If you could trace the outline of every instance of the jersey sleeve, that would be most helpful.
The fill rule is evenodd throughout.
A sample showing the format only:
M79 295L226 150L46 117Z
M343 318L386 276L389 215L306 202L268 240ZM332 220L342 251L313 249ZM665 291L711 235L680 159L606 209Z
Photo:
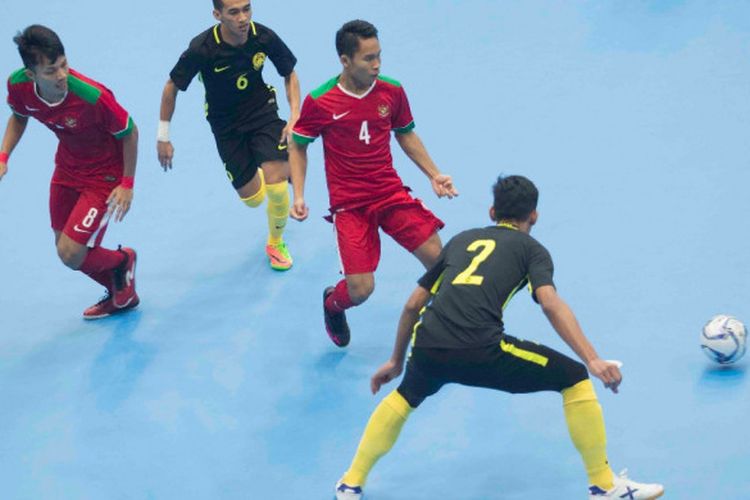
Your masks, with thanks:
M542 286L549 285L554 286L553 276L554 270L553 262L547 249L538 242L534 241L530 249L529 258L528 273L529 287L533 298L536 302L535 290Z
M321 134L322 130L326 123L327 115L312 97L309 93L304 101L301 109L300 116L293 129L293 138L296 143L301 144L308 144L312 142Z
M450 246L451 240L441 251L436 262L418 281L418 285L434 294L439 286L446 268L446 258L447 252Z
M202 64L202 58L192 43L181 55L178 61L170 73L170 78L175 84L180 91L186 91L194 76L200 71Z
M17 93L13 89L10 79L8 79L7 86L7 103L14 114L21 117L28 117L29 115L24 114L19 111L24 108Z
M259 29L263 30L260 38L262 44L280 76L285 78L290 75L294 70L297 60L289 48L275 32L267 27L258 25Z
M408 99L402 86L398 88L394 105L395 108L392 114L391 126L395 133L399 133L400 134L410 132L415 126Z
M132 119L129 114L116 100L112 92L104 91L101 95L97 102L98 107L102 121L106 130L119 140L132 132L134 124Z

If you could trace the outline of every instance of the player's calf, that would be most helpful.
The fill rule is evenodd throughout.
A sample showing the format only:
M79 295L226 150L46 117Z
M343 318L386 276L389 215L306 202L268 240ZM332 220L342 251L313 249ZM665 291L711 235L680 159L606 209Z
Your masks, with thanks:
M127 307L134 301L138 300L135 288L135 273L137 256L135 250L127 247L123 248L121 247L117 249L126 257L123 261L114 271L114 289L112 295L112 301L114 306L121 309Z

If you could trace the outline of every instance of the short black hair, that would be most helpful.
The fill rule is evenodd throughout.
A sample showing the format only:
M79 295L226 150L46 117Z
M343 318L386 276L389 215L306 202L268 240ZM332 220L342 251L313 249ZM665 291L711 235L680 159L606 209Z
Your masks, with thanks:
M217 9L220 13L223 7L223 0L213 0L213 5L216 11Z
M53 63L61 56L65 56L65 51L62 43L57 34L47 27L40 25L31 25L22 32L19 32L13 39L18 47L19 53L26 69L33 69L36 65L44 63L44 57Z
M528 178L518 175L504 176L500 175L493 187L495 219L498 221L504 219L520 221L525 221L536 208L539 194L537 188Z
M357 50L359 46L359 39L377 38L378 31L374 25L364 20L353 20L344 24L336 33L336 49L339 56L346 55L351 58Z

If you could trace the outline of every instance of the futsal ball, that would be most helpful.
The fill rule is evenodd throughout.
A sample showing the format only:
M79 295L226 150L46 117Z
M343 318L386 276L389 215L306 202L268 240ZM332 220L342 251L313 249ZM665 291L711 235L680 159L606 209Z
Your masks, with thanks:
M727 315L717 315L710 320L703 328L701 338L701 346L704 353L712 360L720 364L730 364L735 362L742 358L746 351L746 329L742 322L731 316Z

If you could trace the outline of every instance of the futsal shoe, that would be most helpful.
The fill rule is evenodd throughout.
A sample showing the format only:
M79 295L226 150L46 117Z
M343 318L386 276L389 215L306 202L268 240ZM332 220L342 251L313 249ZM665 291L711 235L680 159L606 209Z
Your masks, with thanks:
M664 492L664 487L659 484L650 484L638 483L627 478L627 469L621 472L618 476L614 477L614 487L608 491L603 490L596 486L589 486L589 500L619 499L630 500L652 500L661 497Z
M326 298L334 292L335 287L326 287L323 294L323 302L325 326L328 335L337 347L344 347L350 343L350 331L344 311L337 313L331 312L325 307Z
M335 500L360 500L363 496L363 492L361 487L357 486L350 486L340 481L336 483L335 494Z
M126 247L118 247L118 251L124 254L125 258L121 264L114 271L114 289L112 295L112 301L114 306L118 308L127 308L133 301L138 299L135 289L135 273L137 256L134 249Z
M139 302L139 298L136 293L133 298L125 308L119 308L114 305L112 293L107 291L106 295L97 303L87 308L83 313L83 319L90 320L98 319L125 312L138 306Z
M265 249L269 262L271 268L277 271L287 271L293 266L293 260L285 243L282 241L274 245L268 244Z

